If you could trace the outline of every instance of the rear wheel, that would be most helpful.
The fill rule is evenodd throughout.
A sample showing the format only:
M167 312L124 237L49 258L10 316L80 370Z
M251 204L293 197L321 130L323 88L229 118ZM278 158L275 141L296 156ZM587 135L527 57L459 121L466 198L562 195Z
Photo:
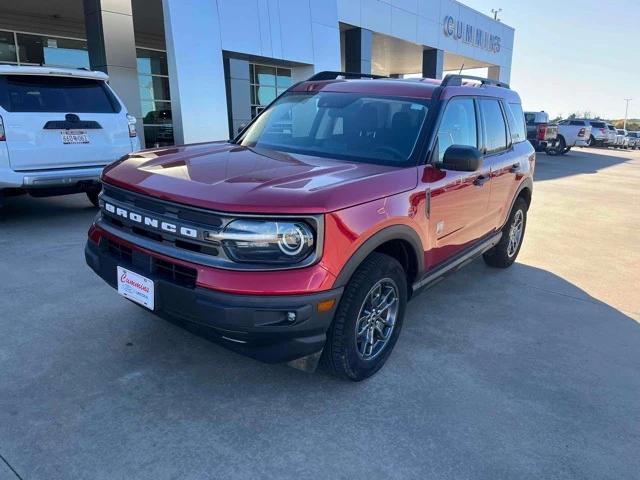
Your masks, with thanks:
M384 254L372 253L361 265L348 283L332 324L327 334L327 339L322 359L325 366L335 375L355 381L360 381L374 374L385 364L395 345L401 330L407 301L407 281L405 271L397 260Z
M563 136L559 136L556 143L555 147L557 154L562 155L563 155L568 151L566 146L566 142Z
M593 147L596 146L596 141L594 136L592 134L589 139L588 144L589 147Z
M518 198L511 212L508 220L502 230L502 236L499 243L483 255L484 262L493 267L502 268L506 268L512 265L517 257L523 241L526 226L527 212L527 204L523 198Z

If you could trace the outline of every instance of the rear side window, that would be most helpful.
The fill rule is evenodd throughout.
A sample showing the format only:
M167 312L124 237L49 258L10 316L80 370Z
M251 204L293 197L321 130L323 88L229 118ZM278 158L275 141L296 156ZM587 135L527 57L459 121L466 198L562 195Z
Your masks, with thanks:
M520 104L514 103L509 103L506 108L511 135L512 143L519 143L527 140L526 129L522 107Z
M595 128L606 128L606 127L605 123L601 122L590 122L591 126Z
M490 99L479 99L484 130L484 144L487 154L495 153L507 149L507 133L505 120L498 100Z
M570 125L575 126L584 126L585 124L585 122L583 121L572 120L571 122L570 120Z
M120 105L106 86L103 81L89 79L47 76L25 75L7 75L0 78L0 99L0 103L5 110L13 112L66 112L89 113L117 113L120 109Z
M446 106L438 131L438 160L442 161L446 149L453 145L478 146L476 116L474 102L472 98L453 98Z

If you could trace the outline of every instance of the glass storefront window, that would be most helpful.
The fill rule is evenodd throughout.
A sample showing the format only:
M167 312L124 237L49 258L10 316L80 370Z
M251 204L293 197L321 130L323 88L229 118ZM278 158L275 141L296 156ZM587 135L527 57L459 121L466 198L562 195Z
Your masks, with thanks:
M169 87L169 81L167 77L163 77L139 74L139 82L140 96L142 100L170 100Z
M137 66L139 74L156 75L161 75L168 76L168 69L167 65L166 52L162 51L148 50L139 48L137 51Z
M16 63L17 59L15 41L14 37L13 32L4 31L0 31L0 63Z
M21 64L37 64L55 66L61 66L74 68L90 68L88 51L86 42L82 40L69 39L37 35L17 34L18 55L18 59Z
M174 144L167 59L164 51L137 48L137 56L138 76L146 147L149 148L172 145Z
M291 69L278 67L255 64L250 64L251 112L251 116L254 117L259 113L278 96L284 92L292 84Z

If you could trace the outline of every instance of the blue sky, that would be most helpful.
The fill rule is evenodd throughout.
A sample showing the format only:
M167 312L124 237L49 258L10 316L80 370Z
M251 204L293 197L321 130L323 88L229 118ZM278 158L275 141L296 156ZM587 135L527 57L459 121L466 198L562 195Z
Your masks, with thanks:
M511 84L519 93L527 110L544 110L554 115L586 110L606 118L624 118L625 98L633 98L629 111L629 118L640 118L640 0L460 0L465 4L490 16L492 8L503 8L499 16L503 22L515 28L515 40Z

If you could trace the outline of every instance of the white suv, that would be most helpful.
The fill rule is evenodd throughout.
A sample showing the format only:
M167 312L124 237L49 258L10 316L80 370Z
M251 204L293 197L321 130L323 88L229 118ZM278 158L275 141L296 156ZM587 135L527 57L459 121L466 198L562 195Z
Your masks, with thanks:
M84 192L96 206L100 187L99 178L103 168L124 155L140 149L140 142L136 132L135 117L128 114L126 108L107 83L107 75L101 72L58 68L0 65L0 205L5 197L26 192L34 196L48 196Z

